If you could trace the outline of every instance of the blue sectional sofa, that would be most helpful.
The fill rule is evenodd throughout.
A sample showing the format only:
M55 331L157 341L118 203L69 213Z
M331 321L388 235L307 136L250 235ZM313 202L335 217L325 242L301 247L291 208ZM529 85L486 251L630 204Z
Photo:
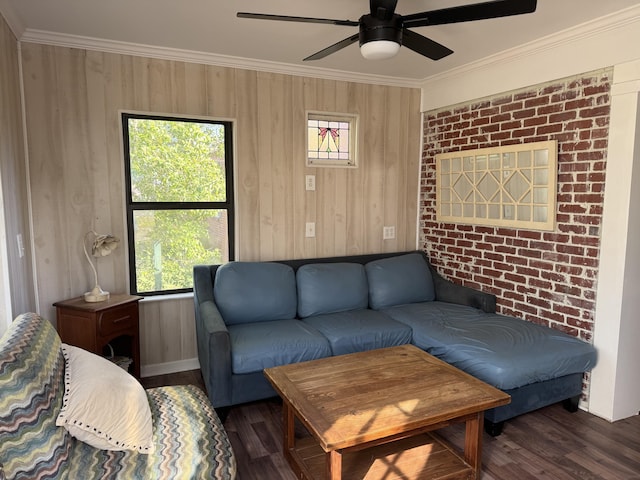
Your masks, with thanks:
M410 343L510 394L511 404L489 410L485 415L485 429L494 436L500 433L505 420L561 400L569 410L576 410L582 390L583 373L595 366L597 352L590 344L556 330L519 319L497 314L495 296L452 283L439 275L423 252L397 252L397 253L265 262L233 262L223 265L203 265L194 267L194 300L199 361L209 397L217 409L277 395L262 374L264 368L331 356Z

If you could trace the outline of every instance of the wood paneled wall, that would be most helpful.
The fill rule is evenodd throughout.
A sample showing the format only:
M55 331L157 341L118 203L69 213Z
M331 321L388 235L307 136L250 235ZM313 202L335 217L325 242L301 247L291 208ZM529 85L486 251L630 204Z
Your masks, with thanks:
M380 86L286 75L26 43L22 47L36 252L37 276L41 310L52 316L51 302L81 294L91 286L91 272L82 253L82 236L91 228L126 238L121 136L119 114L120 110L204 116L234 120L235 147L237 259L264 260L381 252L416 248L418 174L421 142L419 89ZM309 110L359 114L359 167L355 169L305 167L305 112ZM180 301L163 300L157 308L143 304L142 365L179 361L194 355L192 312ZM98 262L100 285L110 291L127 291L127 263L125 248ZM382 241L383 225L396 225L396 239ZM305 191L305 174L316 174L316 192ZM305 222L316 222L316 238L305 238Z
M18 42L0 14L0 206L0 239L2 251L0 255L0 271L2 275L0 282L0 335L11 320L21 312L36 310L30 250L30 236L28 218L28 201L21 101ZM21 257L18 249L17 235L21 236L24 253Z

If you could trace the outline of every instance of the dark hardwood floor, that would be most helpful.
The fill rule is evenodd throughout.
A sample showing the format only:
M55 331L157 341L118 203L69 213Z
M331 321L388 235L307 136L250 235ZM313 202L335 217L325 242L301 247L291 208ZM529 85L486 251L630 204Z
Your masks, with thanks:
M503 434L495 438L483 434L483 480L640 480L640 415L611 423L583 411L568 413L559 403L507 421ZM282 454L281 404L277 398L233 407L229 412L224 425L236 454L238 465L238 480L295 480ZM204 389L199 370L146 378L141 381L146 388L164 385L195 384ZM461 424L440 430L442 436L461 449L464 443L464 429ZM304 430L299 426L299 434L304 435ZM404 478L390 474L389 478Z

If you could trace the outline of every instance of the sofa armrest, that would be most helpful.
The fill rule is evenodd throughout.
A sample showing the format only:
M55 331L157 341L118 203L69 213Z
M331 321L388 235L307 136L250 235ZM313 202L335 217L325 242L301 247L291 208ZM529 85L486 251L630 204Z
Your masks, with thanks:
M201 370L207 392L212 404L216 408L232 405L232 378L230 341L228 329L215 303L213 292L214 279L218 266L198 265L193 269L194 279L194 302L198 356Z
M199 362L208 395L215 409L232 404L231 369L231 353L229 333L226 325L218 309L213 301L205 301L196 305L196 332Z
M496 313L496 296L482 291L456 284L446 279L439 274L432 265L429 265L434 283L436 299L434 300L457 304L466 305L479 309L487 313Z

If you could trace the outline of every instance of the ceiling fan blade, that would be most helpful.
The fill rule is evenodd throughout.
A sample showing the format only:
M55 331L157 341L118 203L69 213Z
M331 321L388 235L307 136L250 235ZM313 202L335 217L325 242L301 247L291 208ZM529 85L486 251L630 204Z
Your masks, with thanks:
M266 14L243 12L237 12L237 18L245 18L269 20L298 22L309 23L329 24L345 26L358 26L360 22L348 20L341 20L318 18L307 17L289 16Z
M375 17L381 20L388 20L392 18L395 12L398 0L370 0L370 14Z
M359 33L349 37L326 48L310 56L303 59L303 61L317 60L323 58L344 48L358 41L359 37Z
M434 60L438 60L453 53L453 51L441 44L405 28L403 30L402 45L412 50L417 53Z
M465 5L403 16L404 26L408 28L455 23L487 19L531 13L536 10L537 0L496 0L475 4Z

